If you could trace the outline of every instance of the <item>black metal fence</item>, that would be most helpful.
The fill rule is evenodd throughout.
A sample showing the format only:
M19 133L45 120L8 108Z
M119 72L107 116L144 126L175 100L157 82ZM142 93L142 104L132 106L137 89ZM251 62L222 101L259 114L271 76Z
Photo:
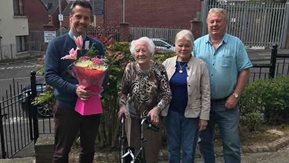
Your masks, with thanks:
M251 68L251 71L250 82L255 82L253 81L259 80L273 78L280 76L288 76L289 72L289 54L278 54L278 47L277 45L273 45L271 52L271 56L270 61L269 63L265 63L253 64L253 68Z
M31 99L29 95L31 91L23 91L22 93L23 87L18 83L13 80L13 82L10 86L6 93L5 97L2 97L2 101L0 104L0 109L1 121L0 125L1 145L1 158L9 158L11 157L33 141L34 140L33 129L33 114L30 110L26 110L22 109L23 102L31 103Z
M35 142L39 136L39 134L46 133L52 133L53 121L48 117L40 117L38 110L41 106L36 106L32 104L32 100L37 96L39 92L43 91L43 84L36 84L36 73L32 72L30 77L31 85L30 87L24 87L13 79L4 97L0 101L0 115L1 119L0 126L0 133L1 149L0 158L10 158L14 157L17 153L30 144Z

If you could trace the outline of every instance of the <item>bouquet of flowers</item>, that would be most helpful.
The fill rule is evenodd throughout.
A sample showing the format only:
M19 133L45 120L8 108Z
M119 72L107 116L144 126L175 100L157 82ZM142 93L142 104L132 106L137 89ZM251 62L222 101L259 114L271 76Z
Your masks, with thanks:
M102 114L102 107L100 98L100 94L102 90L102 85L105 75L107 68L107 66L104 60L104 59L96 57L96 53L93 48L94 46L91 46L92 48L89 48L87 54L78 58L77 54L79 53L77 52L82 52L83 41L82 36L78 36L80 37L74 37L74 40L77 46L76 50L72 48L69 53L69 54L61 58L62 59L70 59L75 60L75 61L72 66L72 71L74 76L75 76L79 83L79 85L82 85L86 87L86 89L93 91L93 93L88 99L84 101L79 98L78 98L76 103L75 110L76 111L82 115Z

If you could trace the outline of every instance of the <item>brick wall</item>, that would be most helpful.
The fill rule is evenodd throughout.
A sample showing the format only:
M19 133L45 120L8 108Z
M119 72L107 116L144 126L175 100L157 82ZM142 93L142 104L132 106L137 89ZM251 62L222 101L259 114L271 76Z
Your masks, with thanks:
M113 0L105 0L104 9L104 20L105 24L115 24L119 25L119 23L121 22L121 18L122 14L121 16L122 11L121 4L122 1L118 0L117 1ZM127 3L127 0L126 1Z
M43 30L43 25L48 23L48 13L44 5L40 2L42 1L36 0L29 0L29 3L24 3L24 13L27 17L28 19L29 29L30 31L37 30Z
M190 21L193 20L201 9L201 4L200 0L149 0L126 0L125 21L131 26L136 26L159 27L178 27L190 29ZM122 21L122 1L106 0L105 3L105 23L118 24Z

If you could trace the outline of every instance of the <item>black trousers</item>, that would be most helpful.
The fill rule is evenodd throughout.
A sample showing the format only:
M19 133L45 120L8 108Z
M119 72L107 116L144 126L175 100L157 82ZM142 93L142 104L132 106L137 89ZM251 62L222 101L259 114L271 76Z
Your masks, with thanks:
M93 115L83 116L78 113L72 108L67 108L61 107L56 103L54 110L55 132L55 140L54 144L53 163L68 163L69 159L69 153L74 141L78 135L80 138L80 150L79 163L92 163L93 161L95 150L95 142L98 128L100 121L100 115Z

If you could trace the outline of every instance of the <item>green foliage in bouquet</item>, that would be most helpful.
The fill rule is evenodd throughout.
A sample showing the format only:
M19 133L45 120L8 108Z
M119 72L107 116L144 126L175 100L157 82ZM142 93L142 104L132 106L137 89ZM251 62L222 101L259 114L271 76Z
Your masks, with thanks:
M95 48L94 44L88 49L87 54L87 56L91 58L95 57L96 56L98 52Z

